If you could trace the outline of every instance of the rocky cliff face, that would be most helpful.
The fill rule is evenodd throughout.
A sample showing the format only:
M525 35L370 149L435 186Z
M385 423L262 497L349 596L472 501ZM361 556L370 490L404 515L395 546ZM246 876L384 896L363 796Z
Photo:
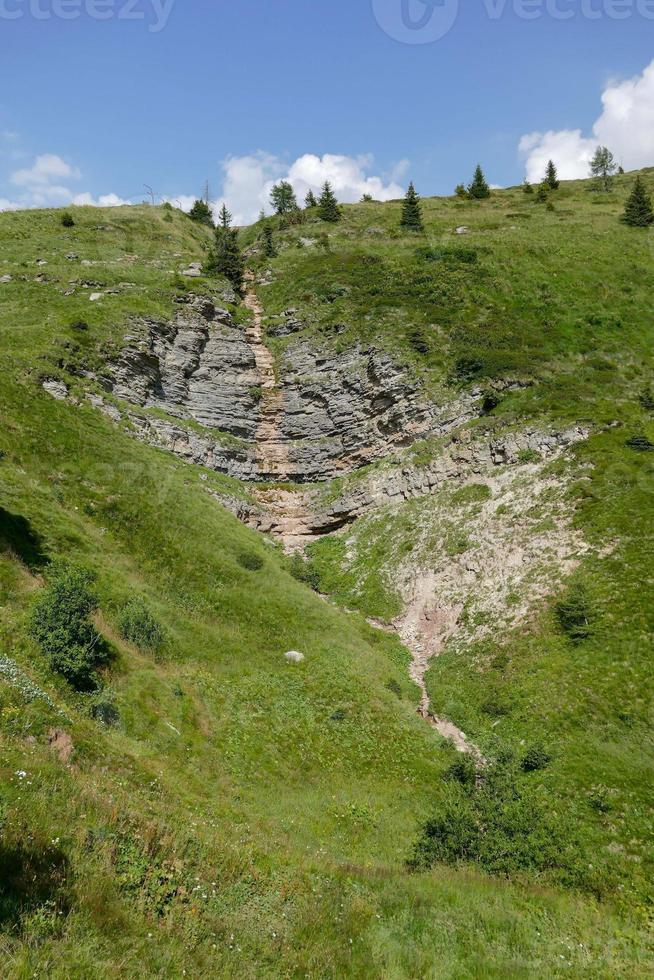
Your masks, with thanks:
M460 485L477 477L487 477L499 467L515 466L521 462L524 453L540 461L549 459L561 451L587 438L588 431L576 426L561 432L529 428L517 433L491 440L473 439L467 430L447 444L439 456L425 466L382 468L357 478L350 488L346 488L336 497L325 497L320 489L291 490L287 489L262 489L255 492L257 503L253 505L221 497L221 502L246 523L258 530L281 538L291 549L305 545L313 539L340 530L379 508L430 495L445 484Z
M385 352L357 346L341 353L298 340L286 348L276 368L263 341L260 311L253 293L249 296L253 322L248 328L235 323L231 315L204 298L192 296L169 323L145 318L136 322L108 379L113 394L135 406L164 410L168 419L155 414L131 413L140 436L185 458L247 481L312 483L331 479L385 457L422 436L446 432L479 414L475 395L464 395L442 407L426 400L403 370Z

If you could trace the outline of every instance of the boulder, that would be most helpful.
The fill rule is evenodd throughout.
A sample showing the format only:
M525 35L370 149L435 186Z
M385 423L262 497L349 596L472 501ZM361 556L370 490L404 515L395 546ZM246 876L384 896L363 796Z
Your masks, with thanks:
M304 655L297 651L289 651L284 655L287 662L294 664L298 664L302 663L305 659Z

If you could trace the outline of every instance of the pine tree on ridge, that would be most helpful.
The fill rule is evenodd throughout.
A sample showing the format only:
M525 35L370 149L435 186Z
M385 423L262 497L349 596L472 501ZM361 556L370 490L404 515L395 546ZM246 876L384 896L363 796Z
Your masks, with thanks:
M423 231L422 210L420 200L412 180L407 190L402 208L401 227L413 231Z
M637 175L634 185L629 197L626 202L625 209L621 220L626 224L633 227L647 227L654 224L654 212L652 204L652 200L640 175Z

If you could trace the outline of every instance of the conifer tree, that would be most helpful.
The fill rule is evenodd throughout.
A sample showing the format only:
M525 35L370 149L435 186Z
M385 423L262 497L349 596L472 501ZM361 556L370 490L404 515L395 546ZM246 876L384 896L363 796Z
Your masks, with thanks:
M341 214L336 197L328 180L324 185L319 202L319 215L322 221L334 223L340 221Z
M364 193L362 196L360 204L361 203L372 203L374 200L372 195L368 193Z
M456 186L455 191L455 195L460 198L464 199L468 197L468 192L464 184L462 182Z
M316 207L318 203L313 191L310 188L305 198L305 208L312 208Z
M591 176L595 178L595 184L596 188L607 192L611 190L614 175L617 169L614 157L611 151L606 147L602 146L598 146L590 165Z
M206 201L200 199L196 199L189 212L189 216L192 220L213 228L214 226L213 216L210 208Z
M219 213L218 227L216 227L214 245L209 254L205 267L208 273L223 276L229 280L239 294L243 291L244 258L238 243L237 231L231 227L232 216L224 203Z
M411 180L405 197L402 212L401 223L401 227L409 230L418 231L423 231L422 210L419 197L415 190L413 182Z
M523 191L526 195L530 195L534 193L533 187L526 177L522 186Z
M645 185L639 174L636 178L631 194L627 200L622 220L627 224L634 227L646 227L654 223L654 211L652 205L652 200L646 189Z
M283 180L273 186L270 197L271 203L277 215L284 215L292 212L298 210L297 200L292 185L287 181Z
M268 224L266 224L263 230L263 236L264 254L269 258L273 258L277 256L278 252L274 239L272 227Z
M546 183L550 190L559 190L560 182L558 178L557 169L553 161L550 159L547 165L544 183Z
M472 182L468 188L468 197L475 199L484 199L491 197L491 192L480 164L478 165Z
M548 185L544 182L539 185L535 198L536 203L547 203L549 200L548 189Z

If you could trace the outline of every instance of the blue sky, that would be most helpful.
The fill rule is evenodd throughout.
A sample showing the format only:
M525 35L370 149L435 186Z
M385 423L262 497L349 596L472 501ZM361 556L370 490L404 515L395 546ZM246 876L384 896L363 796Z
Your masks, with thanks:
M378 196L391 196L412 177L422 194L450 193L457 182L469 179L478 159L494 184L518 183L528 169L535 174L543 156L556 151L564 177L581 174L591 145L605 138L628 168L654 162L654 72L645 72L654 57L654 0L485 0L297 0L0 0L2 51L0 98L0 207L97 199L104 194L138 201L147 182L158 196L182 200L199 193L208 176L217 201L224 195L241 220L249 220L262 204L269 181L291 173L300 193L316 179L332 176L348 200L370 185ZM452 15L454 23L441 39L429 40L443 18ZM402 19L402 3L415 23L428 22L423 30L409 30ZM602 93L615 103L602 113Z

